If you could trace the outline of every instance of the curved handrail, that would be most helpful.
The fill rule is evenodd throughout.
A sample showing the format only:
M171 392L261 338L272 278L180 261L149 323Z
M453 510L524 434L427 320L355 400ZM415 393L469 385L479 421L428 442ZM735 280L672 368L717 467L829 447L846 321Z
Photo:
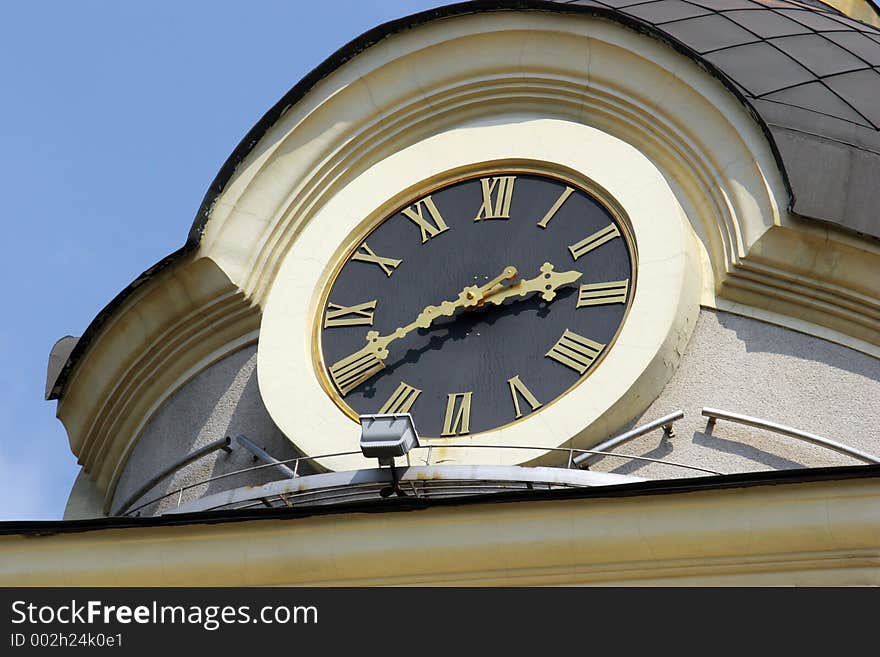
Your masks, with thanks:
M812 443L850 456L867 463L880 464L880 457L823 437L773 422L722 410L703 407L702 415L709 418L709 426L713 425L719 419L767 430L772 432Z
M632 429L615 437L603 442L596 446L596 450L603 450L608 451L615 447L662 427L664 431L664 436L673 436L673 423L678 420L684 418L684 412L680 410L674 412L653 421ZM578 467L585 468L599 459L603 455L589 454L582 454L574 459L572 463Z

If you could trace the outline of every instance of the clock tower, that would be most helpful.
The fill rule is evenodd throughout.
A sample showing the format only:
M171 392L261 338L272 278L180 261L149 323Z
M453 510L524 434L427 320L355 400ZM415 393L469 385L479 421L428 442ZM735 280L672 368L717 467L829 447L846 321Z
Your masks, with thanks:
M76 339L64 339L53 352L47 386L82 467L66 517L107 522L143 539L146 549L118 559L111 542L44 539L69 563L107 564L114 583L220 583L235 584L481 583L520 584L624 583L877 584L880 446L880 218L880 28L815 0L653 0L643 2L494 0L445 6L380 26L343 47L278 101L233 152L205 197L185 246L137 279ZM391 468L363 455L361 416L409 413L419 437ZM29 555L28 573L44 573L53 566L51 549ZM199 570L202 551L230 569Z

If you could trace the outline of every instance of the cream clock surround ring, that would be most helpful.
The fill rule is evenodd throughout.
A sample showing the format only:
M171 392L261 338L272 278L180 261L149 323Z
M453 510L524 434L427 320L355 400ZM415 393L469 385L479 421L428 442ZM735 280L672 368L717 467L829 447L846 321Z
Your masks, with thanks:
M695 238L677 200L657 168L632 147L593 128L562 121L539 119L503 125L475 126L437 135L388 157L333 193L302 225L274 280L265 305L258 351L258 380L266 406L279 428L307 455L358 451L358 413L412 412L421 437L435 446L433 461L468 463L515 463L559 460L557 455L520 450L442 449L445 444L558 446L594 444L644 410L674 370L698 311L700 268ZM363 457L354 455L319 460L326 469L364 467Z

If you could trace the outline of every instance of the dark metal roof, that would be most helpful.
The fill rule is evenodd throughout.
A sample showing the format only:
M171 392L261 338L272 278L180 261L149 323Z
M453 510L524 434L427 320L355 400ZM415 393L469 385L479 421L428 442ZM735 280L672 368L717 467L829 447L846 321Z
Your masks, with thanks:
M689 49L698 58L713 65L738 89L767 125L780 153L793 195L793 210L802 215L827 222L880 239L880 68L880 29L849 18L823 3L786 0L565 0L560 4L609 8L651 25Z
M880 30L847 17L816 0L478 0L444 6L382 24L344 45L298 83L255 124L226 160L205 195L183 247L144 272L102 309L82 335L51 388L48 399L60 399L72 371L106 321L132 292L162 271L196 250L214 204L237 168L266 132L320 81L356 55L389 36L446 17L493 11L551 11L597 15L660 39L690 57L723 82L746 105L768 137L789 189L794 212L880 239L880 96Z

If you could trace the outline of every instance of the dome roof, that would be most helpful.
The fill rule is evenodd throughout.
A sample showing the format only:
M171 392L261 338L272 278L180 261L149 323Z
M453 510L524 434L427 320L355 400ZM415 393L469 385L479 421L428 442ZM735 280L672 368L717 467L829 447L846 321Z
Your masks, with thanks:
M609 0L575 0L558 4L611 11L626 22L648 26L721 76L749 104L766 125L778 151L793 194L792 210L805 216L830 222L873 237L880 237L880 124L880 29L852 19L816 0Z

